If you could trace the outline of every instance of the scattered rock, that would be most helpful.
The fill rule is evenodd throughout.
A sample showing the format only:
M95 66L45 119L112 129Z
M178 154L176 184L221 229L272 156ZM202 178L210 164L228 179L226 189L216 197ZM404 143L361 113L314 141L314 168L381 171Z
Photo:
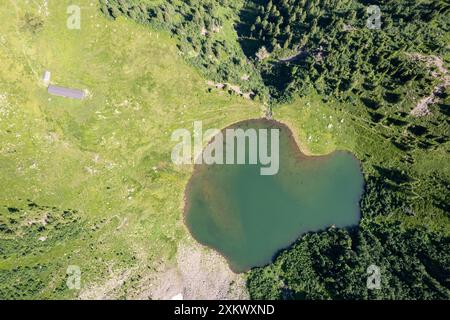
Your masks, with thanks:
M139 293L131 298L133 299L174 300L178 299L195 300L217 300L240 299L249 299L248 293L245 284L245 280L243 275L234 273L230 270L226 261L223 257L213 250L202 246L189 240L190 244L181 244L178 249L177 254L177 261L175 266L161 271L149 278L143 281L138 289Z
M241 76L241 80L244 81L248 81L250 77L248 74L245 74Z
M426 116L431 114L431 112L428 107L430 105L434 103L435 101L435 96L433 92L430 96L421 99L419 102L411 112L411 115L418 117Z
M343 25L343 30L344 32L348 32L355 31L356 29L356 28L350 25L346 24Z
M257 57L259 61L262 61L269 57L270 55L265 46L264 46L260 48L256 54L256 58Z
M171 298L171 300L183 300L183 295L180 293L176 295Z
M429 67L435 67L438 71L431 71L431 75L436 78L437 78L443 82L434 88L432 93L428 96L421 99L418 103L412 110L410 114L414 116L419 117L430 115L431 111L429 110L429 106L439 101L438 97L450 84L450 76L447 69L445 68L443 60L439 57L431 55L427 56L417 53L407 54L413 59L418 60L424 62Z
M248 100L252 99L253 96L255 96L255 94L252 90L251 92L245 93L242 94L242 96L246 99L250 99Z
M218 89L228 89L231 93L235 93L247 99L252 99L255 95L256 94L252 91L248 92L242 92L241 88L237 85L235 85L228 83L222 84L224 83L216 83L210 80L206 82L208 86L217 88Z

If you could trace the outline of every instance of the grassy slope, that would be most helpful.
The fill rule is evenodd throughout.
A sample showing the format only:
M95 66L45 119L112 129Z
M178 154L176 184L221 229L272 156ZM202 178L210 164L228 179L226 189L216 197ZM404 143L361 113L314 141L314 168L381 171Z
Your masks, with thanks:
M27 207L24 199L30 199L39 205L55 207L59 210L75 209L84 227L79 236L65 237L60 229L47 227L42 233L47 236L48 245L37 246L39 232L33 242L27 238L25 245L31 248L25 255L18 252L4 255L0 261L1 298L17 297L15 287L24 287L22 298L72 298L78 293L65 288L66 267L71 264L81 266L83 286L103 281L109 276L108 268L119 271L128 268L141 277L172 258L179 240L186 236L181 214L184 187L191 171L190 167L175 167L170 160L170 153L174 143L169 140L173 129L184 127L191 129L193 120L203 120L205 126L222 127L239 120L258 116L261 108L254 103L218 92L208 94L204 79L183 61L169 36L121 19L112 23L100 15L96 1L79 0L82 10L82 30L66 29L66 7L72 1L49 1L49 16L39 15L37 6L45 1L23 2L7 1L0 6L1 33L0 52L0 168L0 218L7 224L11 222L7 207L22 208L26 216L40 215ZM83 102L49 96L39 82L44 70L51 70L53 83L76 88L88 88L92 96ZM28 11L45 19L43 28L35 34L21 28L24 16ZM1 235L3 244L10 238L21 238L19 234Z
M99 16L95 1L83 1L82 31L70 31L65 28L66 1L50 2L50 14L42 31L36 35L18 29L25 11L37 11L35 6L16 5L16 15L12 14L13 2L0 8L1 29L0 46L0 94L7 97L0 99L0 178L1 184L0 205L26 207L25 202L17 200L30 198L42 205L57 206L59 210L77 209L84 224L83 234L64 238L64 242L47 240L49 244L20 257L12 255L0 261L0 274L10 279L0 287L0 292L13 292L12 283L37 282L33 278L37 273L42 279L42 286L28 292L28 297L72 297L77 293L67 291L64 284L67 264L81 265L85 285L100 282L109 277L108 266L116 270L131 268L135 275L145 275L172 257L178 243L186 234L181 219L181 205L183 189L191 168L175 168L170 161L170 133L177 127L190 127L193 120L204 120L213 127L222 127L229 123L258 115L259 107L250 102L217 93L207 94L204 80L179 57L174 41L166 35L121 19L111 22ZM328 153L336 149L346 149L353 152L362 160L365 173L373 171L372 165L403 168L400 160L402 153L378 133L391 129L382 125L374 129L367 121L333 102L325 105L318 96L311 95L274 109L275 118L291 125L305 151L314 154ZM444 145L433 151L414 150L413 174L418 179L436 170L449 180L448 155ZM407 224L424 224L448 234L450 229L448 217L436 216L419 197L425 188L417 184L417 216L407 216L397 213L377 219L393 220L399 218ZM49 97L38 82L44 69L53 71L53 80L58 84L89 89L93 95L91 99L81 102ZM10 272L16 266L35 267L39 263L41 267ZM0 218L8 216L6 208L0 208ZM117 230L124 220L124 226Z

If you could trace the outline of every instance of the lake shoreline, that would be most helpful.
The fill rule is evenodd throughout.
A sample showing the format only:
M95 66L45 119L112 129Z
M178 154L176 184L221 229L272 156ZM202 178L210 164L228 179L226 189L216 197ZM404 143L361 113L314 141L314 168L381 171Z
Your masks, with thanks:
M265 124L269 127L276 126L287 133L288 142L293 146L294 152L297 156L299 161L307 159L315 161L328 159L332 155L338 152L344 152L350 154L359 164L359 168L362 169L362 163L356 157L354 154L347 150L335 150L327 154L314 154L302 144L301 144L295 129L292 124L262 117L238 121L227 126L220 130L222 133L227 129L234 128L239 125L257 122ZM254 268L263 267L271 264L280 253L290 248L299 239L304 235L313 232L319 232L335 227L332 225L306 232L300 231L298 235L294 236L289 245L281 247L276 251L268 262L263 263L248 268L240 269L235 268L230 262L230 258L217 249L213 246L198 239L197 238L187 222L187 214L189 211L191 204L187 197L191 191L193 181L196 176L196 170L200 165L196 164L186 185L183 198L183 223L195 241L209 250L212 250L221 256L225 259L229 268L233 273L238 274L246 273ZM351 228L358 227L361 219L361 214L359 213L358 223L344 228ZM362 184L360 198L364 191L364 183ZM214 140L213 136L209 142L205 144L204 148Z

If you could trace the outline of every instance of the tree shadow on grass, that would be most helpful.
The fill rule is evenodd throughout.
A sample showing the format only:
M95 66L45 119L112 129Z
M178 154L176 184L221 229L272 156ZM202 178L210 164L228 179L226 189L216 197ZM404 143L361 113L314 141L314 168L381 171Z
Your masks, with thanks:
M240 45L243 50L244 54L250 59L254 58L256 53L263 44L261 41L251 36L251 26L255 21L258 15L258 11L257 10L258 6L265 4L265 1L259 0L249 0L245 2L243 7L239 13L239 23L235 24L235 29L238 35L238 40Z
M374 166L374 167L381 176L384 177L398 185L400 185L406 183L412 182L412 179L405 173L397 169L393 168L385 168L378 166Z

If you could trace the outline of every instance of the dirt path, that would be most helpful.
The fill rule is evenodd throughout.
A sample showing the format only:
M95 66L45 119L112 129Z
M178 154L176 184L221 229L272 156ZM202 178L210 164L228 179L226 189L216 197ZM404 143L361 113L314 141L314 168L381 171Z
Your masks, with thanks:
M279 62L286 63L294 61L299 59L302 58L307 55L307 52L303 48L298 51L298 52L293 55L284 58L280 58L279 61Z

